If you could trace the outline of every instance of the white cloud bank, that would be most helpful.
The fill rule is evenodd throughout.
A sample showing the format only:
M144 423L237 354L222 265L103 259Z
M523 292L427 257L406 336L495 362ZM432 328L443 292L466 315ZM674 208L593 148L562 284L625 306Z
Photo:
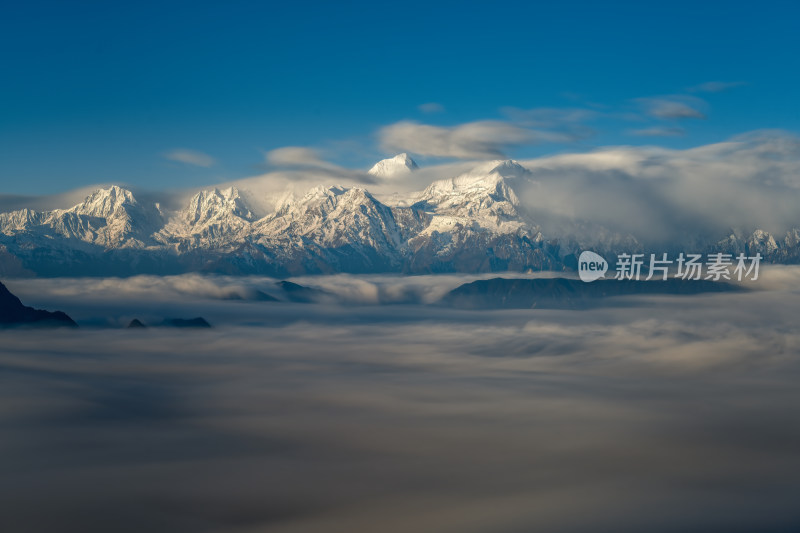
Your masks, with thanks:
M659 241L685 242L687 236L698 235L721 238L733 230L763 229L779 234L800 224L800 138L783 132L765 131L737 137L728 141L685 150L675 150L653 147L617 147L579 154L567 154L521 161L532 172L534 184L519 193L525 206L532 212L536 220L547 220L552 215L550 231L558 233L564 222L579 219L624 233Z
M463 159L482 159L503 158L507 149L516 146L534 144L541 142L559 142L568 141L569 137L562 134L528 129L504 121L478 121L447 127L422 124L412 121L402 121L382 128L378 133L381 146L385 151L407 152L424 156Z
M683 136L686 132L683 128L677 127L668 127L656 126L654 127L632 130L630 133L637 136L656 137L668 137Z
M269 164L280 167L321 168L339 168L331 163L324 161L316 150L307 147L293 146L288 146L275 149L270 151L265 154L265 159Z
M640 98L636 100L642 107L645 113L657 119L703 119L707 118L704 109L708 106L702 99L695 97L683 95L669 95L671 96Z
M742 81L727 82L723 81L709 81L687 89L691 92L699 92L716 93L747 85L747 83Z
M443 105L439 103L433 102L430 102L419 105L418 108L421 112L429 114L437 113L441 113L445 111L445 109Z

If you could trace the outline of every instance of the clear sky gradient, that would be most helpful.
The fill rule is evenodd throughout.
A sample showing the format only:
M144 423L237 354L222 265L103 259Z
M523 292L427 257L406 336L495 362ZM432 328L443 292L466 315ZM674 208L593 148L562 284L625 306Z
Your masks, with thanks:
M670 147L688 147L719 141L756 129L800 130L797 95L800 82L800 5L796 2L344 2L33 2L6 3L0 21L0 184L3 194L45 194L93 184L114 182L152 188L176 188L220 182L264 172L266 151L286 146L310 146L335 163L365 169L389 152L380 129L403 120L446 127L487 119L567 135L548 142L523 142L502 152L513 158L623 144L655 144ZM411 153L423 164L448 158Z

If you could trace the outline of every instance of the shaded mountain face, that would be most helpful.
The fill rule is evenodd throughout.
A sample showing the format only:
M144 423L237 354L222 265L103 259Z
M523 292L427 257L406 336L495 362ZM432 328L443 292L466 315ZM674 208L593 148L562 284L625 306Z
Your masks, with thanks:
M514 161L486 162L461 175L431 183L427 188L388 205L362 187L318 186L299 198L287 196L271 214L259 219L246 199L253 196L234 187L197 192L184 209L165 214L158 205L139 202L132 192L117 186L97 191L70 209L41 212L26 209L0 214L0 275L80 276L95 275L174 274L197 271L225 274L264 274L278 277L325 273L420 273L558 270L574 268L574 257L587 248L610 258L619 253L647 252L633 236L618 234L579 219L561 226L560 238L544 233L540 224L547 214L528 211L518 198L535 190L536 182L532 173ZM782 238L757 229L753 234L734 233L723 239L691 243L691 252L761 253L766 262L800 263L800 230L794 229ZM412 172L417 166L405 153L377 164L373 176Z
M729 283L704 280L689 280L677 279L641 281L608 279L587 283L579 280L563 278L521 279L494 278L487 280L481 280L461 285L446 295L441 301L443 305L466 309L504 309L559 308L572 309L596 305L605 298L620 296L645 295L682 295L742 291L740 287Z
M31 325L45 327L77 327L77 324L67 315L61 311L51 312L32 308L23 305L21 301L15 296L0 282L0 326Z

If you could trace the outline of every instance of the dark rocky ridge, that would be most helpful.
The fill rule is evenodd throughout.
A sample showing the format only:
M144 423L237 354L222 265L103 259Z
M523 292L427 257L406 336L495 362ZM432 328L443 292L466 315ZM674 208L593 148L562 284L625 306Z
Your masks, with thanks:
M283 295L287 301L298 303L318 303L326 297L330 296L330 293L321 289L312 288L284 280L275 283L283 291Z
M24 306L20 300L15 296L0 282L0 326L33 325L43 327L77 327L77 324L67 315L60 311L51 312L44 310L35 309L31 307Z
M187 319L177 318L167 319L163 322L163 326L179 328L211 328L211 326L203 317L194 317L196 318Z
M445 305L464 309L499 308L511 309L518 308L579 308L598 303L601 299L617 296L644 295L685 295L739 291L744 290L734 284L704 280L688 280L676 279L643 281L629 280L599 280L589 283L574 279L561 278L517 279L494 278L464 284L449 292L440 302Z

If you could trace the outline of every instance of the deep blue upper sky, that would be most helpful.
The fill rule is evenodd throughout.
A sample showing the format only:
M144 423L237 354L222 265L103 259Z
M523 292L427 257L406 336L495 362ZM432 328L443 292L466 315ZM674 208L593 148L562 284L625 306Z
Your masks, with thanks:
M596 112L577 141L510 148L506 155L520 157L615 144L655 144L683 148L718 141L753 129L773 128L800 131L797 95L800 82L800 2L461 2L161 2L7 2L0 20L2 82L0 86L0 193L28 194L56 192L88 184L114 182L150 187L183 187L217 182L263 172L265 152L283 146L315 146L336 163L364 168L385 154L376 138L379 128L403 120L447 126L479 120L511 120L505 107L582 109ZM209 155L216 162L208 168L169 160L163 156L179 148ZM688 104L705 118L657 113L653 108L663 98ZM437 102L444 111L425 114L418 105ZM732 83L726 91L722 85L697 88L707 82ZM676 133L668 137L645 135L660 132Z

